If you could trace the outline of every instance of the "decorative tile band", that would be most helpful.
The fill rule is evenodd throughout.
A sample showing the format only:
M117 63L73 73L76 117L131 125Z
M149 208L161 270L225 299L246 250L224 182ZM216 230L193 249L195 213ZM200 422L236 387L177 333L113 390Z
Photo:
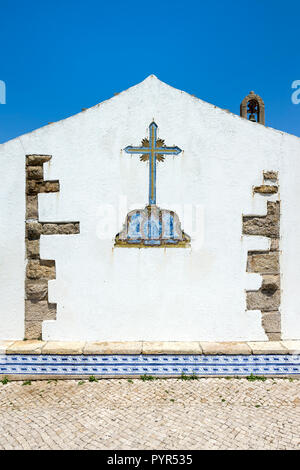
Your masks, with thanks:
M230 355L146 355L64 355L0 355L0 376L11 375L18 375L75 376L139 376L143 375L160 376L179 376L183 374L205 376L229 376L270 375L274 376L287 375L300 376L300 355L258 355L254 356Z

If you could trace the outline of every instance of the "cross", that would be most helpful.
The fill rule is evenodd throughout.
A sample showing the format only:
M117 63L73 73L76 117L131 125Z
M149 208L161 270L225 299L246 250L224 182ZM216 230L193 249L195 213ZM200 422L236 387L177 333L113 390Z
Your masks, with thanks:
M141 156L140 160L145 161L149 159L149 205L156 205L156 161L163 161L164 159L163 155L178 155L182 150L178 147L174 146L172 147L168 147L164 145L164 141L161 139L157 139L157 126L155 122L152 122L149 127L149 139L143 139L141 147L128 146L124 149L127 153L132 154L140 154Z

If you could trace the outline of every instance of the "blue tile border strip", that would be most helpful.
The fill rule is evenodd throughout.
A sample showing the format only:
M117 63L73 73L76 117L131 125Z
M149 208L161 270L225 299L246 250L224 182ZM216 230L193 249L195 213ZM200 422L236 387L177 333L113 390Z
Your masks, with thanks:
M300 355L206 355L101 355L21 355L0 355L0 376L11 375L25 375L70 376L74 375L87 376L139 376L143 375L162 376L179 376L183 373L187 375L195 374L201 376L227 376L270 375L274 376L287 375L300 376Z

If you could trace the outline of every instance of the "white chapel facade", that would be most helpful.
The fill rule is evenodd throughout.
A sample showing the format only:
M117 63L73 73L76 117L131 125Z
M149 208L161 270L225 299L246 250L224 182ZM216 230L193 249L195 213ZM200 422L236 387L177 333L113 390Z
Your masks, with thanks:
M297 203L300 199L300 138L266 127L264 101L252 91L241 103L241 116L228 112L162 82L152 75L142 82L108 100L69 118L46 126L0 145L1 166L5 177L0 188L0 303L0 339L38 339L60 341L257 341L288 339L300 339L300 306L296 295L300 277L300 215Z

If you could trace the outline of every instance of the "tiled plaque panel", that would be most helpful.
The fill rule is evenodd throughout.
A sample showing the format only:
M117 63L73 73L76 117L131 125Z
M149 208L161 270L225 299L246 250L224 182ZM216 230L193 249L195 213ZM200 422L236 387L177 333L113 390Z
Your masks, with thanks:
M183 373L187 375L195 374L201 376L247 376L251 374L256 375L300 375L300 355L251 355L247 356L237 355L216 355L212 356L196 355L65 355L0 355L0 375L55 375L68 376L73 375L92 376L140 376L145 374L155 376L179 376Z

